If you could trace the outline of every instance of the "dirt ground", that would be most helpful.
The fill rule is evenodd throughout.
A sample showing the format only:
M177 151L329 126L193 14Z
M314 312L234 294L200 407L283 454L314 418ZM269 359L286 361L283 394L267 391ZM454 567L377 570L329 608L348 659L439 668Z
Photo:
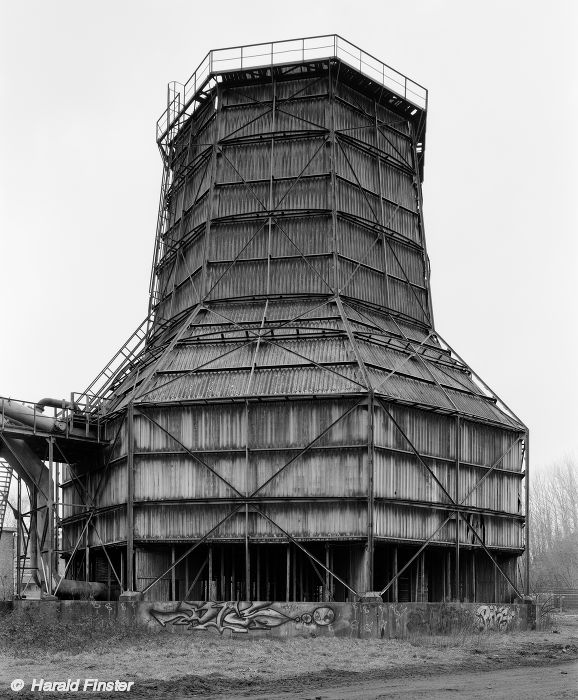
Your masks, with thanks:
M48 650L37 644L16 653L7 648L0 656L0 697L39 698L40 692L30 693L31 679L61 680L91 677L106 680L134 681L130 693L75 693L68 696L79 698L116 698L120 697L169 699L202 698L237 700L248 698L287 700L291 698L332 700L354 697L358 700L373 700L379 698L483 698L578 698L578 615L563 615L555 620L552 628L538 632L490 633L449 637L423 637L410 640L361 640L321 638L288 640L223 638L207 635L136 634L121 644L103 642L86 649ZM10 690L10 682L16 678L24 679L24 689L17 693ZM63 697L63 693L43 693L42 697Z

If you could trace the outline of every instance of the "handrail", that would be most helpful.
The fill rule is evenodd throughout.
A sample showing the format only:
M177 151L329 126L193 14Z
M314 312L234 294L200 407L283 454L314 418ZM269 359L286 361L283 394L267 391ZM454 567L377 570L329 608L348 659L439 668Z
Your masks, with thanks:
M337 58L406 100L420 110L426 111L428 96L427 89L340 36L335 34L231 47L209 51L198 67L184 84L173 82L169 84L167 107L157 122L157 141L161 146L167 136L195 111L200 104L196 97L210 79L225 72L316 60Z
M0 432L12 429L16 426L35 435L40 434L54 433L67 438L74 434L78 438L78 431L74 429L80 424L86 435L100 440L100 425L102 402L96 397L85 394L81 395L71 394L71 401L62 400L62 407L52 406L46 408L35 402L0 396Z

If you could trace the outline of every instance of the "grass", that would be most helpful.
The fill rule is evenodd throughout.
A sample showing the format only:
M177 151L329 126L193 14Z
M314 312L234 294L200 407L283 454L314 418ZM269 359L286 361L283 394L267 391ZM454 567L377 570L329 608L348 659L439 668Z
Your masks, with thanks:
M405 640L374 639L366 640L327 637L279 639L241 635L219 637L209 632L175 634L162 630L157 632L141 627L128 627L93 619L72 623L35 616L28 610L16 610L0 619L0 690L16 676L28 680L42 677L47 679L96 677L110 679L134 680L144 690L149 686L186 688L190 687L225 693L236 688L249 686L264 687L274 682L297 687L307 683L321 683L340 678L347 682L361 674L365 677L416 675L454 670L549 662L554 658L566 659L578 655L578 630L576 626L560 634L551 632L473 633L463 630L448 636L412 636Z
M41 651L47 653L66 652L73 655L86 651L106 650L112 645L133 644L152 636L149 631L142 627L117 625L112 621L90 618L86 621L68 622L58 621L39 615L32 610L13 610L0 618L0 652L10 654Z

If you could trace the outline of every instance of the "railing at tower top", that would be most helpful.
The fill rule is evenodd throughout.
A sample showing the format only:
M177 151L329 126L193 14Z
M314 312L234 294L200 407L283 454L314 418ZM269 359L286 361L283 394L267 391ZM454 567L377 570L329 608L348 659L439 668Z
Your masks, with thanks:
M175 82L169 83L167 107L157 123L157 141L161 147L176 134L181 125L199 106L198 94L214 76L226 72L334 58L338 59L412 104L419 110L427 111L428 91L422 86L338 35L324 35L320 36L211 50L185 84Z

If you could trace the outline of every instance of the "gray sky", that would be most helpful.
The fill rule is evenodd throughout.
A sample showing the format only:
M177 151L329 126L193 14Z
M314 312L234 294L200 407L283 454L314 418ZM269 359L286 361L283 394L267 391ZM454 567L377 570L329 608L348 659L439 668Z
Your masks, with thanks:
M575 39L578 15L575 2L468 2L447 0L348 2L233 2L203 3L183 0L0 2L0 262L3 294L0 345L0 395L30 400L82 391L145 316L162 166L155 141L155 122L163 110L168 80L184 82L211 48L337 32L429 89L429 104L424 195L427 242L432 268L432 291L437 330L531 428L533 466L546 466L568 454L576 454L578 333L576 328L577 216L574 203L577 181L578 56Z

